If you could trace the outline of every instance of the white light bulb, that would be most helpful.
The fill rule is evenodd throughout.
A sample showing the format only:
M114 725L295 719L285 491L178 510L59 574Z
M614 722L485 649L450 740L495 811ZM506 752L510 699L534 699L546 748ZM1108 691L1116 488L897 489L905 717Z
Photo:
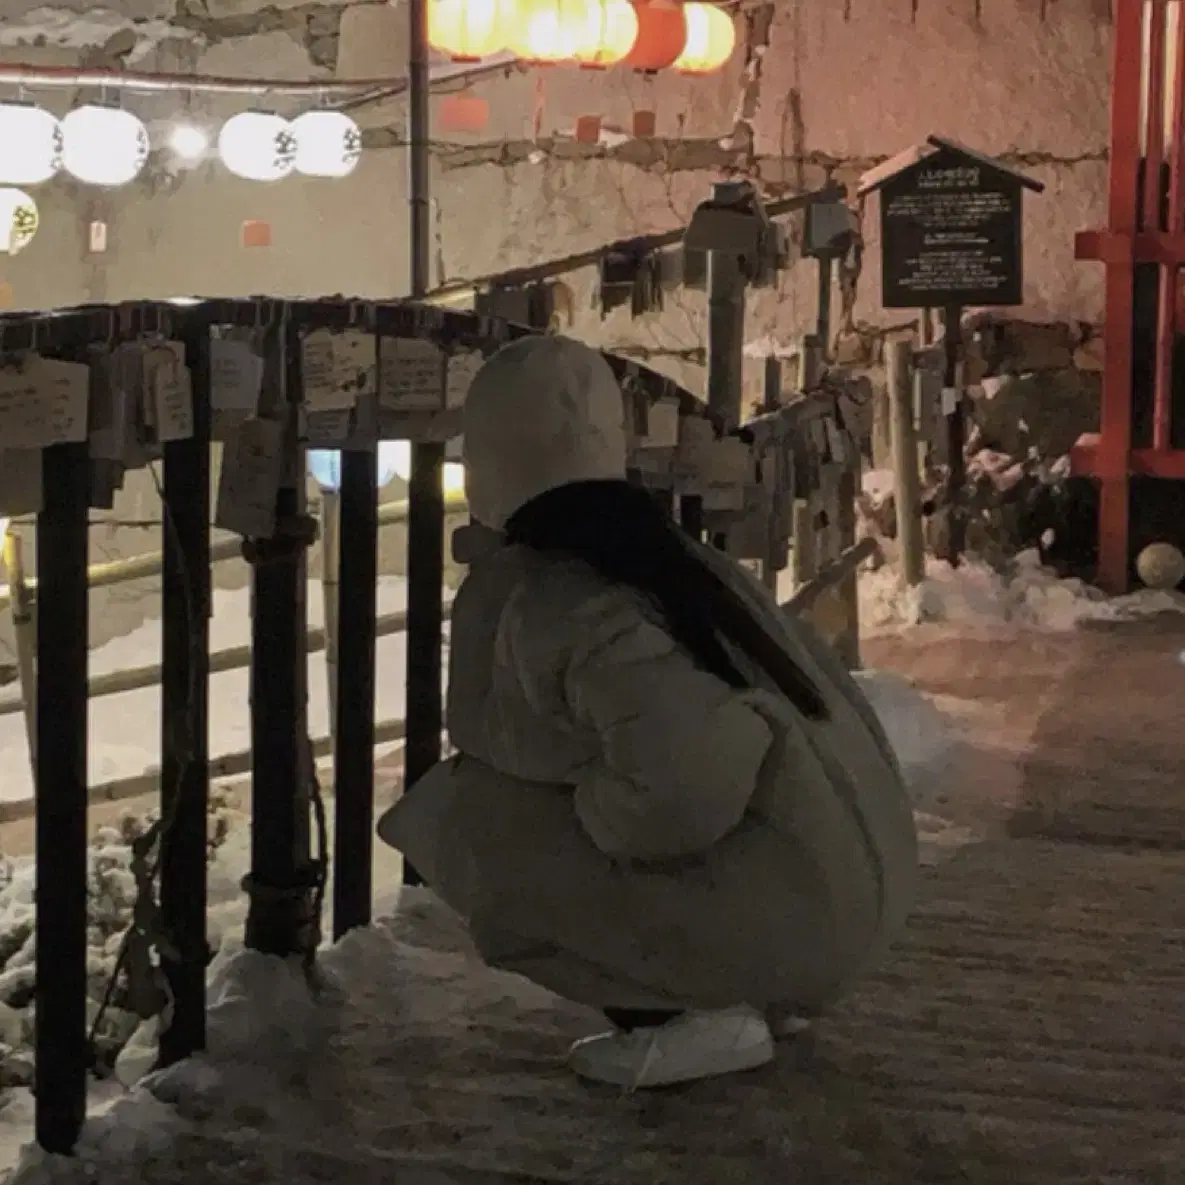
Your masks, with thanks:
M53 177L61 166L62 134L60 123L50 112L30 104L5 102L0 105L0 185L32 185L44 182Z
M34 199L22 190L3 186L0 190L0 254L15 255L28 246L36 234L39 224L39 212Z
M209 138L203 130L192 125L178 125L171 130L168 140L169 147L176 156L187 161L197 161L205 155L209 146Z
M350 175L357 165L361 154L361 132L356 123L343 112L330 110L313 110L300 115L290 125L296 144L295 168L298 173L313 177L340 178Z
M218 153L225 167L233 174L247 180L265 182L281 180L291 173L295 165L296 145L290 123L276 114L258 111L247 111L232 117L221 129L218 139Z
M148 158L149 142L146 127L134 114L120 108L96 104L88 104L70 111L61 122L63 168L76 179L96 186L117 187L133 181L139 174Z

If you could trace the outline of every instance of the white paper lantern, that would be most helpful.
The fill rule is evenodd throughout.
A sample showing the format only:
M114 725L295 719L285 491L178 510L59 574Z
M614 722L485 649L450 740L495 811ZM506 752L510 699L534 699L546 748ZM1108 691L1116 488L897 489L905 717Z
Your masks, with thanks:
M63 146L62 166L70 175L85 183L107 187L121 186L133 181L144 167L149 153L149 138L145 126L134 114L121 108L96 104L88 104L70 111L61 122Z
M62 131L58 120L45 109L27 103L7 102L0 104L0 185L33 185L47 181L55 175L61 166L62 146Z
M20 189L4 186L0 191L0 252L15 256L33 240L39 225L39 212L34 199Z
M265 182L281 180L291 173L295 165L296 145L290 122L275 114L258 111L247 111L232 117L221 129L218 139L218 153L225 167L233 174L247 180Z
M292 122L291 129L296 141L295 171L310 177L342 178L353 172L361 156L361 133L356 123L343 112L323 109L306 112Z

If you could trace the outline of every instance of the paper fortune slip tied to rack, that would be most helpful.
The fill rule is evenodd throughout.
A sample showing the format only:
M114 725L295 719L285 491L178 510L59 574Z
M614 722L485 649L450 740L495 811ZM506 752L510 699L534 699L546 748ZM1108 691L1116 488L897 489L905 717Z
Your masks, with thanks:
M376 394L376 373L378 406L384 412L435 412L461 405L483 357L476 351L447 352L428 339L376 337L367 333L316 331L303 340L302 365L305 408L312 413L350 410L363 398Z
M81 442L87 439L88 398L90 370L86 365L53 360L34 355L27 355L11 364L0 367L0 449L36 449L63 443Z

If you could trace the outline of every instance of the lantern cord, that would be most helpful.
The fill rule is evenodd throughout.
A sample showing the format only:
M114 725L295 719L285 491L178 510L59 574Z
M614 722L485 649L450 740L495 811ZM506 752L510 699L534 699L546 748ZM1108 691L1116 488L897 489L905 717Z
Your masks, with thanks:
M406 93L410 84L407 76L341 80L324 79L292 80L211 75L127 71L123 70L5 64L0 66L0 85L8 84L21 87L104 87L144 93L201 93L208 94L320 96L330 94L359 96L355 102L372 102ZM519 67L518 59L505 51L478 63L450 64L431 68L429 82L434 89L452 83L464 84L488 75Z

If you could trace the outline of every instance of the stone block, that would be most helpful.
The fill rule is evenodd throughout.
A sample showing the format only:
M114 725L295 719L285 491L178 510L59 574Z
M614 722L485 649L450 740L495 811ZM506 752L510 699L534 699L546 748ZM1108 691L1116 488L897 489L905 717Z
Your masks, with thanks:
M991 330L985 332L985 356L992 371L1009 371L1015 373L1046 370L1072 369L1076 339L1076 327L1069 323L1037 324L1024 321L1002 320L995 322Z
M1074 367L1079 371L1094 372L1101 372L1103 368L1104 354L1102 336L1093 333L1075 350L1073 360Z

